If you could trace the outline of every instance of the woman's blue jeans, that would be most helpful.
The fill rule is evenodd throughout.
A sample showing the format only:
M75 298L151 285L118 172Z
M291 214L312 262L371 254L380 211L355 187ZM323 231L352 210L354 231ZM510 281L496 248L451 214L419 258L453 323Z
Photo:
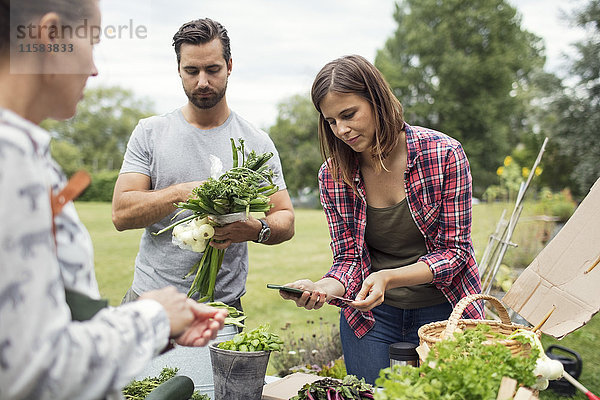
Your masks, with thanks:
M351 329L342 313L340 319L340 333L347 373L355 375L359 378L364 378L367 383L374 384L375 380L379 375L379 371L390 366L389 355L389 345L398 342L408 342L419 344L418 329L423 325L431 322L447 320L452 311L452 305L448 302L438 305L415 309L401 309L385 304L380 305L372 310L375 320L375 326L365 335L359 339Z

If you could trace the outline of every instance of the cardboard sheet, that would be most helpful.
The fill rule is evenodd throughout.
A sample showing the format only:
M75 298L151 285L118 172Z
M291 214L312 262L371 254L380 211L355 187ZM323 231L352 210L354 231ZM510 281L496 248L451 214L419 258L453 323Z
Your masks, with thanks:
M541 322L554 307L554 310L548 319L541 327L541 331L556 338L561 338L586 324L600 309L600 179L598 179L588 194L565 225L553 239L539 254L517 279L502 301L534 326Z

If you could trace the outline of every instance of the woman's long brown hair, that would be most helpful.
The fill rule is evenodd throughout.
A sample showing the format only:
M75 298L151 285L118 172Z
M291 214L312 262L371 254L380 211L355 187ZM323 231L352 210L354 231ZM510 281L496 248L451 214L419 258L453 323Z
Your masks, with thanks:
M397 144L401 136L400 134L404 127L403 112L401 103L393 94L388 84L379 70L363 57L356 55L349 55L337 59L326 64L317 75L314 81L311 92L312 101L319 114L319 122L318 131L321 155L328 164L329 170L335 180L341 180L356 190L352 177L352 172L357 160L357 153L335 136L328 123L325 119L320 108L320 103L329 92L356 94L368 101L372 108L375 122L374 144L370 155L379 162L375 164L382 169L386 169L384 161Z

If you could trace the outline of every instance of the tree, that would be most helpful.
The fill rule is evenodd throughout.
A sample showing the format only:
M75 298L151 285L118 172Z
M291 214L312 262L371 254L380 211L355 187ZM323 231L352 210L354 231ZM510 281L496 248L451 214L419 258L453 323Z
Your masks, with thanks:
M557 144L558 153L562 156L561 160L566 164L563 171L570 179L570 187L574 194L579 197L585 196L592 185L600 176L600 136L599 132L600 120L600 0L591 0L583 7L575 11L571 17L572 21L587 31L586 39L574 44L577 54L571 62L570 74L576 81L573 86L552 104L552 110L555 116L555 123L552 130L552 138Z
M297 196L301 190L308 188L312 190L318 189L317 173L322 162L317 134L318 126L318 114L309 98L301 95L294 95L278 104L278 116L274 125L269 129L269 133L279 152L286 183L291 196Z
M561 79L554 75L543 71L537 71L532 74L532 84L527 91L521 94L525 101L525 106L522 119L527 127L531 127L532 134L522 136L518 145L512 150L511 155L518 164L529 170L532 167L546 137L551 137L556 125L557 117L550 105L564 94L565 88ZM551 139L546 145L540 165L542 173L532 181L529 191L533 191L537 188L546 187L557 193L569 185L570 177L565 171L569 163L559 152L557 141Z
M76 146L64 140L51 140L51 153L53 157L61 166L64 173L69 177L79 170L83 168L81 153Z
M114 170L120 168L128 140L139 119L153 115L151 102L144 100L136 99L131 91L118 87L101 87L86 90L84 98L79 104L76 116L67 121L58 121L48 120L43 122L42 126L53 134L55 142L52 147L53 155L57 161L65 170L68 175L73 168L83 167L94 172L102 170ZM77 161L72 159L78 157Z
M466 2L462 0L404 0L397 3L394 17L398 24L397 30L378 53L375 62L386 78L405 109L405 119L409 124L422 125L444 132L461 141L470 160L476 195L481 195L487 186L497 181L496 168L524 136L532 133L525 114L527 94L533 84L532 75L541 71L544 63L542 40L521 28L521 19L515 8L503 0L482 0Z

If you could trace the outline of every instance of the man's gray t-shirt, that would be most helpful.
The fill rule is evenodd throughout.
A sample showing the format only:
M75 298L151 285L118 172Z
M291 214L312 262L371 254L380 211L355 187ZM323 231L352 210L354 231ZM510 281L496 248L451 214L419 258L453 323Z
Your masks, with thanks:
M180 108L169 113L140 120L133 132L129 141L120 173L140 173L151 177L151 190L158 190L183 182L205 180L211 176L211 155L218 157L223 162L223 171L230 169L233 164L230 137L237 141L244 138L245 152L248 153L253 150L257 153L273 152L274 156L268 163L276 175L274 181L281 191L286 188L279 157L274 145L267 133L256 128L232 111L225 123L214 129L202 130L193 126L186 121ZM180 292L187 293L193 281L193 275L186 279L182 279L196 262L201 259L202 254L179 248L171 242L171 231L157 236L151 235L174 222L172 218L180 210L177 210L160 221L146 228L141 239L139 251L135 261L135 270L132 288L138 294L169 285L175 286ZM245 285L248 272L248 249L246 243L235 243L226 249L223 264L217 278L215 290L215 300L230 303L240 298L245 292ZM187 211L176 218L180 219L190 214Z

